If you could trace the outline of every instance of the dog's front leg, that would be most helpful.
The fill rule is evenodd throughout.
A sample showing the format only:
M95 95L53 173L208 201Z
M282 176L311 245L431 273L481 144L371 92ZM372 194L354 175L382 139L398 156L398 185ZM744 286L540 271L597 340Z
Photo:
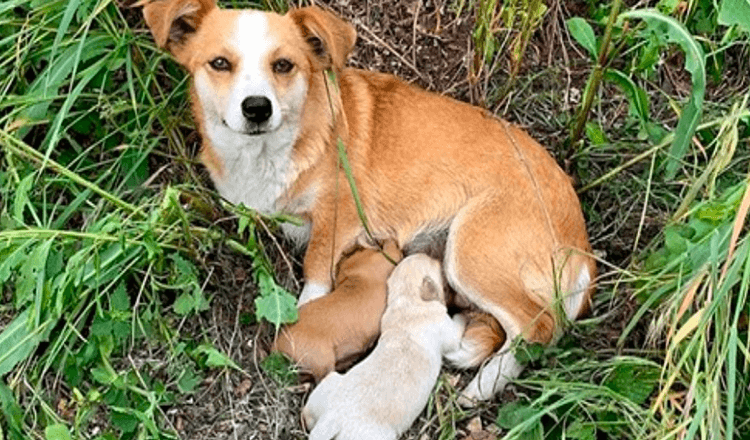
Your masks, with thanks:
M298 307L308 302L325 295L331 291L333 283L335 268L343 253L354 245L358 236L361 232L362 228L356 213L353 209L340 208L334 224L333 215L322 216L313 219L310 239L304 259L304 267L305 285L298 299ZM319 209L325 213L333 214L333 209Z

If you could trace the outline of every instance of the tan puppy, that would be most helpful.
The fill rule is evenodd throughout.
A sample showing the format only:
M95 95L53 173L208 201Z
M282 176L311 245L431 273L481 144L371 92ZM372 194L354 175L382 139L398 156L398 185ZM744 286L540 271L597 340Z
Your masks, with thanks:
M346 368L374 344L380 332L380 321L386 305L386 280L396 266L377 250L362 249L343 259L338 268L335 288L330 294L307 303L300 307L298 322L281 329L272 349L284 353L295 360L301 372L309 372L317 382L333 370ZM394 262L401 261L401 253L394 241L385 243L384 251Z
M388 295L387 306L381 322L381 336L372 353L344 375L332 371L313 391L302 413L303 420L310 433L310 440L394 440L408 429L426 405L440 371L442 355L458 349L465 325L461 314L453 321L447 314L440 263L421 253L406 258L396 267L388 281Z
M286 232L308 244L304 261L305 286L300 296L300 305L331 291L334 267L364 230L339 159L339 146L344 147L371 230L378 240L395 239L402 250L421 237L447 237L443 265L450 286L477 308L494 316L507 334L506 342L465 391L468 398L489 398L522 370L510 350L511 342L519 336L530 342L553 342L564 320L576 318L588 308L596 271L579 202L568 177L545 150L522 130L467 104L423 90L389 75L343 67L356 39L355 28L334 15L315 7L290 10L286 15L249 10L223 10L212 0L145 0L144 15L157 43L168 50L192 74L192 109L202 137L202 159L220 193L229 200L266 212L281 210L305 218L307 227L287 227ZM490 350L479 340L463 346L477 350L459 358L477 360Z

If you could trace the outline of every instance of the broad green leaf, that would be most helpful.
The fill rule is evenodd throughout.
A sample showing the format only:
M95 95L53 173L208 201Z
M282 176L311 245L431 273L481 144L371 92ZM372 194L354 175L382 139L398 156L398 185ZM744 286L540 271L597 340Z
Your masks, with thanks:
M130 298L128 294L124 283L120 282L113 292L110 298L110 306L112 310L119 311L128 311L130 308Z
M750 0L722 0L719 10L718 22L723 25L729 26L738 25L743 28L745 32L750 32Z
M46 440L72 440L70 432L66 426L62 424L53 424L55 425L50 425L45 428L45 436Z
M0 409L2 410L2 414L9 430L10 438L21 438L23 419L23 413L15 398L12 391L7 387L4 381L0 380ZM0 424L0 429L2 429L2 424Z
M242 371L240 367L228 356L209 344L202 344L193 351L193 355L205 355L206 359L205 363L207 367L213 368L224 367L230 367L238 371Z
M23 263L28 256L26 251L29 246L36 242L29 240L13 250L9 253L0 253L0 277L0 284L4 284L10 277L11 273L13 273L18 266Z
M596 440L596 431L594 423L583 423L578 419L577 419L567 427L565 431L566 437L571 439L584 440Z
M283 324L295 322L298 317L296 303L296 299L287 291L279 287L271 293L260 296L255 300L256 314L258 319L265 319L273 324L277 327Z
M193 393L198 385L203 381L203 377L195 372L192 368L188 368L183 371L179 378L177 382L177 386L180 392L184 394Z
M29 192L35 179L35 174L31 173L21 180L16 188L14 197L13 210L13 215L16 221L22 224L26 223L24 221L23 213L26 206L29 202Z
M586 49L594 60L598 58L598 53L596 39L593 29L586 20L580 17L574 17L566 20L566 25L570 34L580 45Z
M296 382L297 378L297 373L291 360L279 352L273 352L261 361L260 365L263 371L281 386L287 386Z
M503 405L498 412L496 423L502 428L508 430L512 429L521 423L527 418L537 412L535 409L523 403L516 401Z
M195 303L192 293L188 292L184 292L178 296L174 303L173 308L174 312L182 316L186 315L193 311Z
M29 321L31 314L31 309L27 309L18 315L0 334L0 377L12 370L17 364L25 360L36 348L43 338L43 330L46 325L34 329L30 328Z
M677 43L685 53L685 69L691 73L692 79L692 92L687 104L683 110L678 123L665 167L665 178L670 179L674 178L680 165L680 161L687 151L702 113L706 85L705 56L701 47L686 28L678 21L653 9L644 9L626 12L620 15L620 19L643 19L647 24L647 29L665 41Z
M638 365L623 363L616 366L608 377L604 381L602 385L629 399L634 403L639 405L643 404L655 388L658 381L660 373L658 368L645 365Z
M601 145L607 143L607 139L605 134L600 125L596 122L588 121L585 126L585 132L587 137L592 145Z

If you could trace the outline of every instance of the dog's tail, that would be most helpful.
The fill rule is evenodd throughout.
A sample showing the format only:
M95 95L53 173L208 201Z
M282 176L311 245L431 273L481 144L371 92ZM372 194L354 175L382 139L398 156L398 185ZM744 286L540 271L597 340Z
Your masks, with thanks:
M505 333L499 323L492 315L482 312L468 312L468 322L458 350L448 353L445 356L448 361L455 366L461 368L470 368L478 366L486 359L501 347L505 341L506 337Z

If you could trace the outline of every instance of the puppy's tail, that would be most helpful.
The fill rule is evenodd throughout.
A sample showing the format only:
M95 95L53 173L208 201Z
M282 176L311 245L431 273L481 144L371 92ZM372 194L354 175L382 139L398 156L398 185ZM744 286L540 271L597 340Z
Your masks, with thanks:
M333 440L338 435L340 431L340 427L336 421L332 419L322 418L314 427L310 433L309 440Z
M467 312L467 318L468 322L458 350L446 354L445 356L448 361L455 366L461 368L470 368L478 366L487 358L500 348L505 341L506 337L505 333L499 323L492 315L482 312Z

